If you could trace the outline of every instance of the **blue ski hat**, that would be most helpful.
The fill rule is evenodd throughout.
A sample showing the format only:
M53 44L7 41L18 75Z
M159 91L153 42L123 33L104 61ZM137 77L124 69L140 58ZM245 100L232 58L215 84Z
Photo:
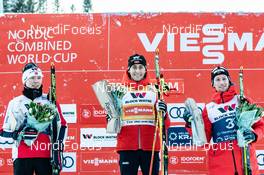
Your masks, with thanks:
M211 72L211 83L213 87L214 83L214 78L218 75L222 75L220 74L226 75L229 81L230 86L234 84L231 82L231 78L229 73L227 69L226 68L221 66L218 66L214 68Z

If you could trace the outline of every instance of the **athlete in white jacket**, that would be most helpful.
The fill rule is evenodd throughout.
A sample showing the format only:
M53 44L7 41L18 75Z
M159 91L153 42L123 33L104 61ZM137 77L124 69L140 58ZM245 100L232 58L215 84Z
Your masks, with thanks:
M14 161L14 175L33 175L34 173L37 175L48 175L52 174L52 169L50 161L51 155L51 142L50 138L51 134L50 125L44 131L40 131L33 126L29 126L27 117L29 114L27 105L32 101L39 104L50 104L50 102L47 94L42 94L42 85L43 75L41 70L35 63L29 63L25 65L23 71L22 80L24 87L22 95L18 96L14 98L9 102L4 121L3 128L0 132L0 136L5 137L13 138L15 141L12 151L12 157ZM59 105L57 105L59 116L57 135L58 140L62 143L65 137L66 129L66 122L61 113ZM26 144L26 141L32 141L32 144ZM63 148L60 146L58 151L62 151Z

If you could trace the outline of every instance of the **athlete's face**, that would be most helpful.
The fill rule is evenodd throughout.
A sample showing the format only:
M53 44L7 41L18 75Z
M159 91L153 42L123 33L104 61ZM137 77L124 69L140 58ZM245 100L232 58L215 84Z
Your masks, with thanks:
M128 72L130 73L131 77L134 81L139 81L143 79L146 73L146 69L145 66L144 66L141 64L135 64L131 66Z
M42 83L42 77L40 76L33 76L31 77L27 80L25 84L28 88L35 89L39 89L41 87Z
M221 75L217 75L214 79L214 85L213 85L217 92L224 92L228 90L230 83L229 85L229 80L227 76L223 74L219 74Z

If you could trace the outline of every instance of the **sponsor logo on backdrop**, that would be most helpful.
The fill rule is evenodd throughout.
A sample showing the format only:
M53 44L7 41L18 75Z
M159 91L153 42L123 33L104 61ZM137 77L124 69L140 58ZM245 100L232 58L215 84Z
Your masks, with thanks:
M204 164L206 161L206 157L204 156L171 156L169 159L170 164L174 165L179 164Z
M200 164L205 163L206 157L204 156L182 156L181 158L180 156L180 161L181 163L190 164Z
M80 105L80 113L81 115L80 122L86 124L101 124L107 120L105 119L107 114L105 110L103 110L101 106L97 104L90 104L88 105Z
M95 152L85 153L81 153L81 171L98 171L101 169L105 172L113 172L118 170L118 160L119 162L118 154L115 152L114 151L105 153L99 152Z
M171 147L178 146L189 145L189 147L192 143L192 139L191 137L185 128L186 127L172 127L168 128L168 142L169 146L173 146Z
M76 136L70 136L68 135L66 139L66 140L71 141L72 141L76 140Z
M77 119L76 104L61 104L60 107L61 105L62 114L67 122L68 123L76 123Z
M221 43L226 39L227 41L227 46L224 51L229 51L234 52L236 47L239 51L261 51L263 48L263 42L262 37L264 33L261 36L257 43L255 48L253 48L253 32L243 32L240 39L237 32L228 30L228 33L223 31L227 29L224 24L205 24L200 26L200 28L194 33L185 33L180 32L180 38L179 42L180 47L179 52L200 52L204 55L202 63L205 64L220 64L224 62L225 56L223 52L225 46ZM178 33L174 33L173 29L174 27L163 25L163 33L155 33L155 35L150 41L147 33L136 33L141 43L147 52L154 52L159 45L161 41L165 41L167 44L167 52L176 52L175 43L175 37ZM197 44L199 39L203 39L203 46L197 45L190 45L190 42ZM199 35L202 34L202 37Z
M90 118L92 114L91 115L91 111L87 109L83 109L81 112L82 117L86 119Z
M196 150L194 151L169 151L169 169L182 170L189 170L191 166L192 167L191 169L198 171L207 171L207 162L206 151L200 151Z
M179 163L179 161L178 157L174 156L171 156L169 160L170 164L175 165Z
M115 158L100 158L96 157L93 159L87 159L83 160L83 163L86 164L90 164L94 166L99 166L103 164L112 164L116 163L116 164L118 163L118 159L117 158L113 159Z
M64 152L63 155L63 167L62 172L76 172L76 152Z
M258 162L259 170L264 170L264 150L256 150L257 162Z
M116 134L110 134L106 133L106 129L104 128L81 128L80 131L80 136L81 138L80 143L81 147L116 147Z
M105 118L107 114L105 110L101 109L94 109L92 113L93 115L93 117L101 117Z
M166 104L168 105L168 112L171 122L184 122L183 118L184 110L185 112L185 107L184 103L170 103ZM199 110L200 108L201 112L204 107L204 103L197 103Z

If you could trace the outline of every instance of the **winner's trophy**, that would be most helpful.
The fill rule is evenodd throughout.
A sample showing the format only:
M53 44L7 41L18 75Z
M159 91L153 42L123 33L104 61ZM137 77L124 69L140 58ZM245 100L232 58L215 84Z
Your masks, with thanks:
M197 106L197 105L194 99L190 98L187 98L185 102L185 105L186 107L190 112L193 118L193 120L191 123L192 132L193 144L200 146L201 146L208 142L207 141L205 132L204 123L203 121L201 112Z

